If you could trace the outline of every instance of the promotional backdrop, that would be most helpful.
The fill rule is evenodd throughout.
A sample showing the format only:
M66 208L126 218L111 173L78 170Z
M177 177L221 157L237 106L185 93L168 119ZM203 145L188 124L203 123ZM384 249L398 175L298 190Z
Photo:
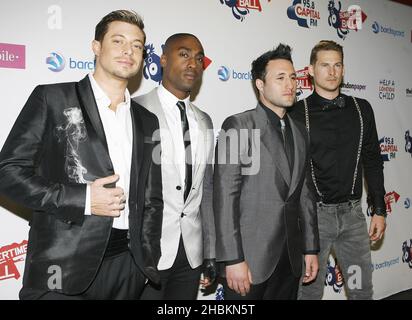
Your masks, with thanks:
M283 42L292 46L294 63L298 76L298 98L306 97L313 89L307 74L310 50L319 40L330 39L344 45L346 74L342 92L369 100L374 110L384 165L387 211L387 232L383 241L372 246L372 261L374 288L374 298L379 299L412 287L412 210L411 206L412 156L412 8L384 0L204 0L123 0L109 1L85 0L37 0L7 0L0 3L0 90L1 94L0 143L1 147L27 98L36 85L56 82L77 81L93 70L93 54L91 48L95 26L102 17L111 11L119 9L133 9L144 17L147 37L146 50L148 54L140 78L133 79L129 88L133 96L144 94L159 84L161 78L160 57L164 40L173 33L186 32L195 34L202 42L207 58L206 67L200 89L192 98L195 104L211 116L217 133L223 120L228 116L257 106L251 80L251 63L257 56ZM28 236L30 211L0 196L0 299L17 299L21 284ZM345 299L342 278L337 260L331 256L328 263L328 272L325 276L325 299ZM207 295L199 292L199 299L221 299L220 286L217 291ZM364 198L363 203L368 223L370 219Z

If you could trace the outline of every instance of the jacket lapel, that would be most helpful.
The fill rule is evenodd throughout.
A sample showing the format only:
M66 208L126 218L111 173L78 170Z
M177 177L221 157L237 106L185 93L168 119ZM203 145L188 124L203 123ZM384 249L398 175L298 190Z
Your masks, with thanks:
M158 117L161 134L166 134L171 136L173 140L174 144L168 149L171 153L171 157L175 166L176 172L180 173L180 169L178 165L175 160L175 150L174 146L176 141L174 141L175 139L171 132L170 128L168 124L167 120L157 93L157 87L149 93L148 101L150 107L149 111L153 112ZM178 174L179 180L183 186L183 181L180 181L180 174Z
M295 190L301 177L302 177L302 173L304 166L304 161L306 153L306 150L305 146L306 144L301 132L298 128L290 116L289 118L288 116L291 127L294 141L294 167L292 173L292 178L288 196L291 196Z
M101 121L94 95L92 89L88 76L87 76L79 82L76 88L82 110L84 121L90 124L95 134L102 143L106 150L108 151L108 148L104 130L103 125Z
M139 115L137 108L141 107L131 100L131 107L130 109L132 121L133 140L132 149L131 174L131 181L134 181L136 190L137 190L137 185L138 181L137 177L139 176L140 168L142 164L143 158L142 156L144 151L144 134L142 130L142 120ZM130 182L130 187L132 184Z
M208 145L207 142L207 127L202 114L197 108L192 105L192 109L194 112L195 116L198 126L198 134L195 153L193 161L194 170L193 171L193 185L197 182L198 175L200 167L206 163L206 149Z
M207 126L203 115L196 107L191 104L192 109L194 113L197 122L198 128L198 134L196 146L196 150L194 150L194 155L192 163L193 168L192 171L193 176L192 185L198 185L198 179L202 179L204 175L200 175L201 167L206 165L206 157L208 148L209 148L207 132ZM185 203L185 205L189 203L194 192L192 188L189 193Z
M261 129L261 140L263 144L268 150L286 183L289 187L291 182L290 174L290 170L286 154L282 145L283 143L278 135L272 127L266 114L265 110L258 104L256 109L259 128Z
M109 153L103 125L101 121L94 95L88 76L87 76L76 84L76 90L80 107L81 109L88 136L90 143L96 143L102 145L97 149L102 150L98 156L99 161L106 170L107 175L113 174L113 165Z

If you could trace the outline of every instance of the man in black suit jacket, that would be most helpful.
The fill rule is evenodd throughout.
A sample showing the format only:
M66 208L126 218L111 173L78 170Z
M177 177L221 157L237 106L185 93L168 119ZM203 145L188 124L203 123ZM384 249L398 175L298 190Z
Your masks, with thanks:
M136 13L120 9L107 15L96 26L95 39L92 44L96 60L96 70L79 82L44 85L35 88L15 123L0 153L0 192L33 210L23 285L20 295L20 299L138 299L147 278L155 282L160 281L156 268L160 255L160 238L163 206L160 165L153 162L152 151L158 145L151 139L158 126L157 117L131 100L127 89L128 79L137 74L143 58L145 38L143 21Z
M314 194L309 187L308 166L308 137L305 128L288 117L285 110L293 105L296 89L296 75L293 66L289 46L279 45L276 49L263 54L252 63L252 74L259 96L259 102L256 108L230 117L224 121L216 149L216 156L214 176L214 207L216 226L216 260L222 262L225 270L224 295L226 300L237 299L296 299L303 258L306 265L303 281L308 283L316 277L318 267L316 255L319 249L319 244Z

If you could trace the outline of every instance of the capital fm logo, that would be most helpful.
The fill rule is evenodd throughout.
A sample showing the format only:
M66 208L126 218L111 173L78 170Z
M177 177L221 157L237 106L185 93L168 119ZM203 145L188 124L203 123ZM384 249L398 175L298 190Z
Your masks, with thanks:
M288 7L287 11L287 15L289 19L296 20L299 26L307 28L312 27L318 27L318 20L320 20L320 14L318 10L316 10L316 6L315 1L303 0L294 0L291 6Z
M250 10L253 10L261 12L262 10L261 1L263 0L219 0L221 4L223 4L229 7L232 11L233 16L238 20L243 21L244 21L246 15L250 14ZM267 0L268 3L272 0Z
M386 206L386 212L388 213L392 213L392 205L397 203L400 197L400 196L397 192L393 191L388 193L387 193L384 198L384 199Z
M389 161L396 158L396 154L398 151L398 146L394 143L394 138L390 137L383 137L379 140L380 146L381 156L383 161Z
M0 281L13 278L17 280L21 276L16 265L16 263L24 261L25 256L27 251L27 240L24 240L20 243L12 243L12 244L0 247Z
M300 97L306 90L311 91L313 90L313 86L310 77L308 70L308 66L304 68L299 70L296 70L297 90L297 97Z
M51 52L46 58L46 64L49 70L53 72L60 72L65 69L67 65L69 69L80 70L86 70L90 71L95 69L95 65L94 61L81 60L77 58L69 57L69 62L66 66L66 59L61 53L57 52Z
M410 153L410 154L412 158L412 137L410 133L410 130L406 130L405 135L405 152Z
M394 37L400 37L404 38L405 36L405 31L398 30L392 29L393 28L387 26L383 26L376 21L374 21L374 22L372 25L372 29L373 33L377 34L382 33L389 34L393 36Z
M25 69L25 46L21 45L5 43L0 43L0 68Z
M402 259L403 263L407 263L410 269L411 268L412 270L412 239L408 240L410 241L404 241L402 245Z
M368 16L362 11L361 7L357 5L350 5L346 11L342 11L342 6L341 1L330 0L328 3L328 10L329 14L328 21L328 25L336 29L338 37L344 40L351 30L357 31L362 29L362 26Z
M145 79L149 80L149 79L160 84L162 77L162 69L160 60L161 54L156 53L155 47L153 43L145 45L146 56L144 60L143 75ZM203 71L212 63L212 60L206 56L204 56L203 65ZM160 46L163 53L164 44Z
M344 284L344 281L341 269L337 262L337 259L330 255L328 259L327 265L325 282L325 286L331 286L334 292L339 293L341 292Z

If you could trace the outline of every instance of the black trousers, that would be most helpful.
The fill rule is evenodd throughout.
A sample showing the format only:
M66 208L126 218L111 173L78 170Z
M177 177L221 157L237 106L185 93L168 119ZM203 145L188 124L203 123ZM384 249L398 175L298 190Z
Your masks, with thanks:
M20 293L20 300L132 300L139 299L141 293L144 287L145 281L144 275L136 265L129 250L128 250L113 256L105 257L96 276L89 288L84 293L77 295L67 295L55 292L45 291L27 288L23 287Z
M288 255L287 247L284 245L280 259L272 275L265 282L258 284L251 284L249 293L244 296L242 296L229 288L225 277L222 282L224 290L224 299L227 300L296 300L297 296L300 278L295 276L292 272L290 262Z
M195 300L198 294L200 277L202 270L202 265L192 270L187 258L184 247L182 237L180 237L178 252L175 261L170 269L160 271L161 283L159 287L149 282L144 289L141 298L143 300Z

